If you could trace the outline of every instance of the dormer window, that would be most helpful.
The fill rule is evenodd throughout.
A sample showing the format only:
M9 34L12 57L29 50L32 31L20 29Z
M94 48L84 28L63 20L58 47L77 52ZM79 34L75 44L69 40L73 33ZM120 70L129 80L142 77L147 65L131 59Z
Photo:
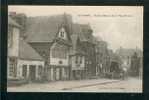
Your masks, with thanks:
M67 37L67 35L65 29L62 27L59 31L59 37L63 39L66 39Z
M61 32L60 35L63 39L64 37L64 32Z

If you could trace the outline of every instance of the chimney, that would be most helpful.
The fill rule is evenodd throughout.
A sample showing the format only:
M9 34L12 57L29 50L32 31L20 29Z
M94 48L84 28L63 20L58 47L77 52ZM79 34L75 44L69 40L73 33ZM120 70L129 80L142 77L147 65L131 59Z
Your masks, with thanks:
M9 16L13 19L15 20L16 14L16 12L9 12L8 15Z
M26 37L25 30L26 32L26 24L27 16L23 13L9 12L9 16L17 22L21 27L21 31L20 34L21 32L20 36L25 39Z

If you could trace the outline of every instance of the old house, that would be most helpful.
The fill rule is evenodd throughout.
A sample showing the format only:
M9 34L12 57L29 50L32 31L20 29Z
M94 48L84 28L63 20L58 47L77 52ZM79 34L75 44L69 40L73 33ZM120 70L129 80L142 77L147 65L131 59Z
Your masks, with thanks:
M97 40L96 38L97 42L96 40L96 47L95 45L96 51L96 75L103 76L105 76L103 75L109 71L110 58L109 51L107 47L108 45L106 44L108 43L102 40Z
M84 72L85 74L85 54L81 45L80 36L79 38L78 34L72 34L71 37L72 42L72 46L71 51L69 57L70 55L70 59L71 71L70 69L71 73L70 71L71 75L71 78L74 79L83 79L85 76Z
M45 79L49 80L47 81L62 80L66 80L70 78L70 69L69 54L71 45L70 30L68 23L72 22L71 21L71 16L64 14L65 15L49 16L51 17L46 16L42 17L31 17L27 19L27 25L28 27L26 33L28 35L27 40L30 45L44 58L45 64L45 69L44 71L45 75Z
M44 65L44 61L42 57L27 43L22 39L20 39L19 42L19 57L17 65L18 67L18 77L29 80L30 81L38 81L42 80Z
M73 26L73 34L77 34L79 38L80 48L83 52L85 56L84 63L85 67L84 70L84 74L86 75L83 75L87 78L91 77L96 75L96 65L95 50L95 41L93 35L93 30L91 28L89 24L78 24L74 23Z
M19 44L20 28L21 28L19 24L17 24L14 20L9 17L8 18L8 51L7 66L7 70L8 68L7 73L8 78L13 78L17 77L17 61L19 57Z
M43 60L37 52L28 44L20 37L20 30L21 26L13 19L10 17L8 17L8 59L7 66L8 80L15 79L21 80L23 79L32 81L39 80L40 80L42 75L40 74L43 72L41 72L44 66L44 62Z

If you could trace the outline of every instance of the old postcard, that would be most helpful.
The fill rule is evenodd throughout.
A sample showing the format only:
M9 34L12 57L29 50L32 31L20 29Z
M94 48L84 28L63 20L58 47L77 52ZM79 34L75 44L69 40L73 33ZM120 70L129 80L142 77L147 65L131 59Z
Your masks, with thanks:
M130 92L137 93L142 93L143 85L143 23L143 6L20 6L8 5L8 46L7 69L7 91L12 92L95 92L99 93L106 92L121 92L126 93Z

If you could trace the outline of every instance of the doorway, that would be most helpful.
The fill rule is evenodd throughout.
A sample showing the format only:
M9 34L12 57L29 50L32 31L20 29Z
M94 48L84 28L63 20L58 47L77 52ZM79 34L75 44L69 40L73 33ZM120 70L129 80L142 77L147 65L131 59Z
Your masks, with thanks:
M30 81L35 81L36 79L36 66L34 65L30 65L29 68L29 75Z
M23 65L22 68L22 75L25 79L27 76L27 65Z

